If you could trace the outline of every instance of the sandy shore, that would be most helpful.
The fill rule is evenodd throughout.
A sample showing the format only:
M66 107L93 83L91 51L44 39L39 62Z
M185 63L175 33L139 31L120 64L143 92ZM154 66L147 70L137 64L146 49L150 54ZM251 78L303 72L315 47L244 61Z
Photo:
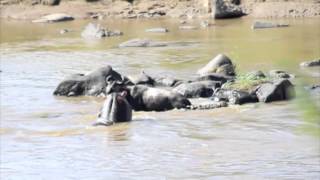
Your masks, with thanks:
M39 4L25 3L9 3L10 1L1 0L0 17L5 19L26 20L33 20L45 15L53 13L68 13L76 19L95 18L99 18L101 19L109 17L116 18L155 18L163 16L186 19L197 18L207 18L212 16L209 8L203 4L203 2L193 0L189 1L165 0L154 1L146 0L142 0L136 3L131 4L125 1L106 2L104 1L100 2L88 3L84 1L63 1L57 6L48 6ZM281 1L275 2L256 2L248 0L241 4L240 5L244 12L248 14L249 17L260 18L275 18L320 17L320 1L303 1L303 2L296 0L288 2Z

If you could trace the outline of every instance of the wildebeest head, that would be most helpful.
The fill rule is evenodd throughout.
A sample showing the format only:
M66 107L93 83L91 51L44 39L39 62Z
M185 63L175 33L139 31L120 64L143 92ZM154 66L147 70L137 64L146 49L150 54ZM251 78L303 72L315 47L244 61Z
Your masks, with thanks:
M115 92L108 94L104 104L98 116L97 122L93 125L102 125L106 126L111 125L118 122L126 122L131 121L132 117L132 109L126 98L127 93L125 91L118 93Z

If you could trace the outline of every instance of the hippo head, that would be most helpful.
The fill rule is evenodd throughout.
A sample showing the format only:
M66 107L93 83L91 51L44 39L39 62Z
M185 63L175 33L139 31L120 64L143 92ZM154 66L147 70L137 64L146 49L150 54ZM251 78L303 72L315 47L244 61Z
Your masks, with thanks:
M106 99L102 108L98 116L97 122L93 125L102 125L106 126L111 125L118 122L126 122L131 121L132 117L132 109L126 98L127 94L126 90L121 92L114 92L107 95Z

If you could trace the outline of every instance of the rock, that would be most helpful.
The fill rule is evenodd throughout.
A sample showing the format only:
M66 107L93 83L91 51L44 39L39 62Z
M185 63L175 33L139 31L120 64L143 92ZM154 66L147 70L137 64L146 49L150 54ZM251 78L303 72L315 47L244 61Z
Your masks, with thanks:
M303 67L309 67L320 66L320 58L318 59L316 59L311 61L307 61L300 63L300 66Z
M287 73L286 71L278 70L273 70L269 71L269 73L270 77L275 78L280 78L287 79L294 78L295 76L295 75Z
M208 64L199 70L198 71L197 73L202 76L212 73L216 73L229 76L234 76L235 74L235 68L230 59L226 55L222 54L218 54L215 58L211 60Z
M223 101L213 101L209 102L200 104L192 104L190 107L191 110L207 110L219 108L223 107L227 107L228 106L227 102Z
M305 87L305 89L312 91L314 91L320 93L320 84L317 84L313 85Z
M62 29L61 31L60 29L60 34L64 34L69 32L69 30L67 29Z
M60 4L60 0L41 0L41 3L44 5L48 5L52 6L55 5L59 5Z
M252 71L248 73L247 74L247 75L249 78L250 79L256 80L266 78L266 76L262 71L258 70L259 71Z
M205 20L200 22L200 26L203 28L207 28L214 25L215 24L211 24L208 20Z
M178 22L182 25L187 24L187 21L185 20L181 20Z
M138 84L142 84L152 86L155 84L155 80L150 76L148 75L143 71L137 76L129 76L127 77L132 83L136 85Z
M73 20L75 19L71 16L67 14L61 13L55 13L57 14L52 14L44 16L39 19L31 21L34 23L50 23L57 22L68 21Z
M84 38L101 38L106 37L106 30L99 25L101 24L94 25L96 24L90 23L89 23L82 32L81 35Z
M53 94L59 96L79 96L83 95L96 96L105 95L106 92L105 92L108 85L108 81L123 81L123 77L117 72L113 70L111 66L107 66L100 68L86 75L82 74L78 74L70 75L72 76L66 78L58 85Z
M266 83L262 84L257 87L256 94L260 102L264 102L266 103L274 101L288 100L293 98L295 95L294 87L291 82L287 79L281 79L276 81L272 83Z
M201 81L197 82L185 83L179 85L172 90L182 95L187 98L208 97L212 96L213 92L213 88L214 89L221 86L219 82L207 81Z
M147 32L158 33L164 33L169 32L169 30L165 28L160 28L162 27L158 28L153 28L144 30Z
M245 15L240 7L229 2L225 0L216 0L216 2L213 10L214 14L214 16L216 19L233 18L240 17L244 15Z
M234 80L234 76L228 76L216 73L209 73L211 74L204 75L197 78L196 81L215 81L220 83L221 85L228 81Z
M122 36L123 34L124 33L119 30L107 30L106 31L105 30L106 34L107 37L118 36Z
M199 29L195 26L191 26L187 25L189 26L185 25L183 26L179 26L179 29L182 30L194 30Z
M124 34L120 31L116 30L115 31L107 30L106 28L102 28L100 24L97 24L89 23L82 32L81 35L84 38L97 38L99 39L104 37L119 36L120 36Z
M155 85L158 86L173 87L178 85L182 83L182 81L177 79L175 79L171 77L159 77L161 78L156 78L155 81Z
M129 47L162 47L167 46L167 43L152 41L154 40L144 39L134 39L127 41L120 44L119 45L120 48Z
M258 99L255 93L251 93L244 91L235 90L221 89L220 88L216 90L213 95L213 99L216 101L225 101L230 103L228 104L237 104L241 105L247 103L251 103L258 102Z
M276 24L269 22L263 22L257 21L252 25L252 29L256 29L271 28L286 27L290 26L288 25L290 24Z

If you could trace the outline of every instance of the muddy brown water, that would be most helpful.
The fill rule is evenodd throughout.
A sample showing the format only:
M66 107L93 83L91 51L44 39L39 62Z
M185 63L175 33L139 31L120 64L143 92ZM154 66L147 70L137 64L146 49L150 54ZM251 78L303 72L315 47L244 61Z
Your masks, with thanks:
M184 31L178 29L179 20L172 20L114 20L98 21L103 25L124 31L125 36L97 40L85 40L80 37L81 31L89 21L77 21L53 24L35 24L23 22L1 20L1 122L0 179L165 179L320 179L319 106L315 105L320 96L311 97L300 87L319 82L319 67L308 70L298 68L302 60L310 60L320 56L320 19L278 20L274 22L288 22L291 26L287 28L256 30L249 29L253 19L242 19L217 21L213 28ZM257 69L267 71L273 69L282 69L296 74L297 98L293 101L264 104L251 104L211 110L201 111L135 112L132 122L119 124L109 127L91 127L103 102L102 98L86 97L72 98L56 97L52 95L53 90L64 77L73 73L85 73L108 64L121 73L126 74L137 74L143 69L151 75L174 76L180 78L193 78L197 70L219 53L225 53L233 59L239 73ZM118 44L126 40L138 37L173 42L183 42L174 46L157 48L117 48ZM144 29L160 26L169 28L170 32L165 34L145 33ZM69 33L60 36L59 31L64 28L71 29ZM199 25L199 21L190 22Z

